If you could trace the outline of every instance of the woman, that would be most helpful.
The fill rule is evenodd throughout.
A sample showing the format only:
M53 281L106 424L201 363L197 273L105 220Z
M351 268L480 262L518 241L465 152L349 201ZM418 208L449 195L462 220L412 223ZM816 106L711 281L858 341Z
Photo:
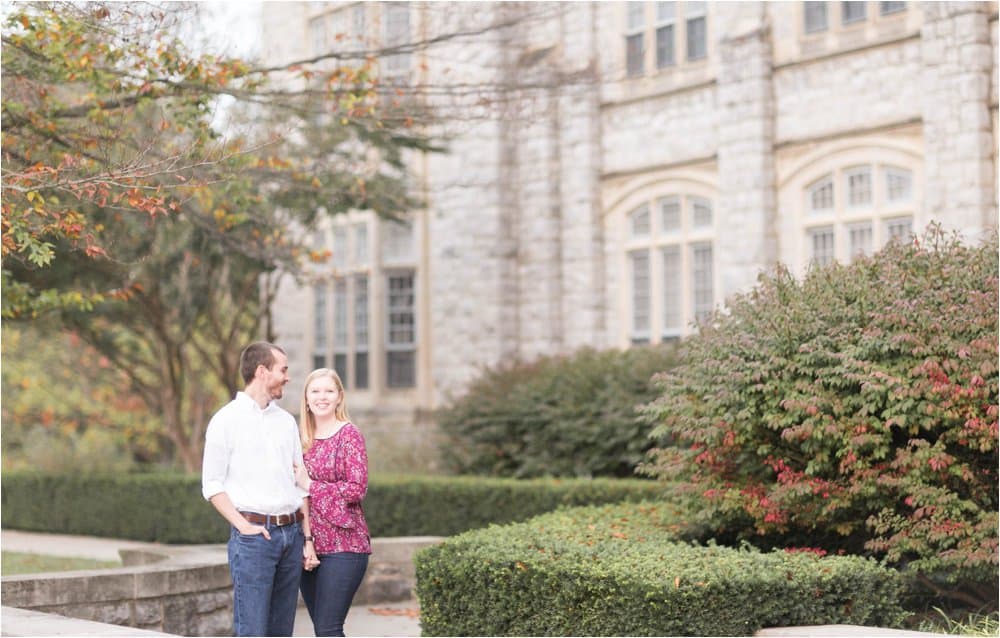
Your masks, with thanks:
M343 626L354 596L367 568L371 547L369 532L361 504L367 490L367 455L363 436L348 417L342 381L334 370L322 368L314 371L306 378L300 412L300 434L302 442L304 466L295 466L297 485L309 492L311 535L306 537L304 572L301 579L301 592L314 626L315 636L344 636Z

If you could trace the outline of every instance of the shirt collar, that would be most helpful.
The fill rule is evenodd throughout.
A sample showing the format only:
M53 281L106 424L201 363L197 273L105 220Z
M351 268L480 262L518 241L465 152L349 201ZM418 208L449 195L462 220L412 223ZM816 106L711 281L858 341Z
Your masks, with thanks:
M262 409L257 402L244 391L238 391L235 398L238 401L248 406L251 406L258 411L265 412L272 408L276 404L273 399Z

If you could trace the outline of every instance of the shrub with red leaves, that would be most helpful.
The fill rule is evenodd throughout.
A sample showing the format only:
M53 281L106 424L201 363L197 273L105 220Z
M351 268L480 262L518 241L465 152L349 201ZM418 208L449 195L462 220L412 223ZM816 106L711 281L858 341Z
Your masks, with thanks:
M891 244L872 257L812 270L800 281L784 269L761 276L757 288L733 300L727 310L683 345L685 364L660 377L661 397L644 408L655 437L675 444L654 450L644 472L680 483L696 504L711 535L747 538L759 544L811 547L877 556L913 575L936 593L974 604L997 605L998 553L998 244L996 236L977 247L965 245L934 227L920 240Z

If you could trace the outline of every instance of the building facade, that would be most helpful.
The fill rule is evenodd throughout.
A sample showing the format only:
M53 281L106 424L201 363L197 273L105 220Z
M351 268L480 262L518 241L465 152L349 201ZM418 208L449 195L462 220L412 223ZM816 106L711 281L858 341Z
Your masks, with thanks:
M300 383L311 367L334 366L346 381L351 409L384 467L418 466L433 455L433 411L461 390L483 367L586 347L626 347L681 338L732 294L752 288L759 272L781 262L802 273L811 263L846 262L937 222L974 242L997 227L997 3L986 2L684 2L265 2L264 51L269 63L307 59L332 51L397 47L379 61L381 76L405 84L436 88L423 97L447 117L433 132L447 136L449 152L411 156L415 191L427 205L402 226L359 211L334 220L315 241L333 252L324 282L308 288L284 282L277 303L275 329ZM302 388L293 381L285 399L294 411ZM310 308L304 315L282 312L279 308Z

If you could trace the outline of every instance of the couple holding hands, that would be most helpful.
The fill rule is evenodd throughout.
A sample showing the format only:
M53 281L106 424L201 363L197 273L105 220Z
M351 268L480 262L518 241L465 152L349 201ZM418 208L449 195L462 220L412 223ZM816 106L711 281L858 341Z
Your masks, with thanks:
M287 355L278 345L256 341L241 352L240 369L246 388L214 415L207 427L202 476L203 495L232 526L227 550L234 589L234 631L237 636L291 636L300 588L317 636L343 636L343 625L355 593L367 569L372 544L361 504L367 490L367 454L363 436L348 417L342 381L334 370L323 368L312 371L304 384L299 421L276 404L289 380Z

